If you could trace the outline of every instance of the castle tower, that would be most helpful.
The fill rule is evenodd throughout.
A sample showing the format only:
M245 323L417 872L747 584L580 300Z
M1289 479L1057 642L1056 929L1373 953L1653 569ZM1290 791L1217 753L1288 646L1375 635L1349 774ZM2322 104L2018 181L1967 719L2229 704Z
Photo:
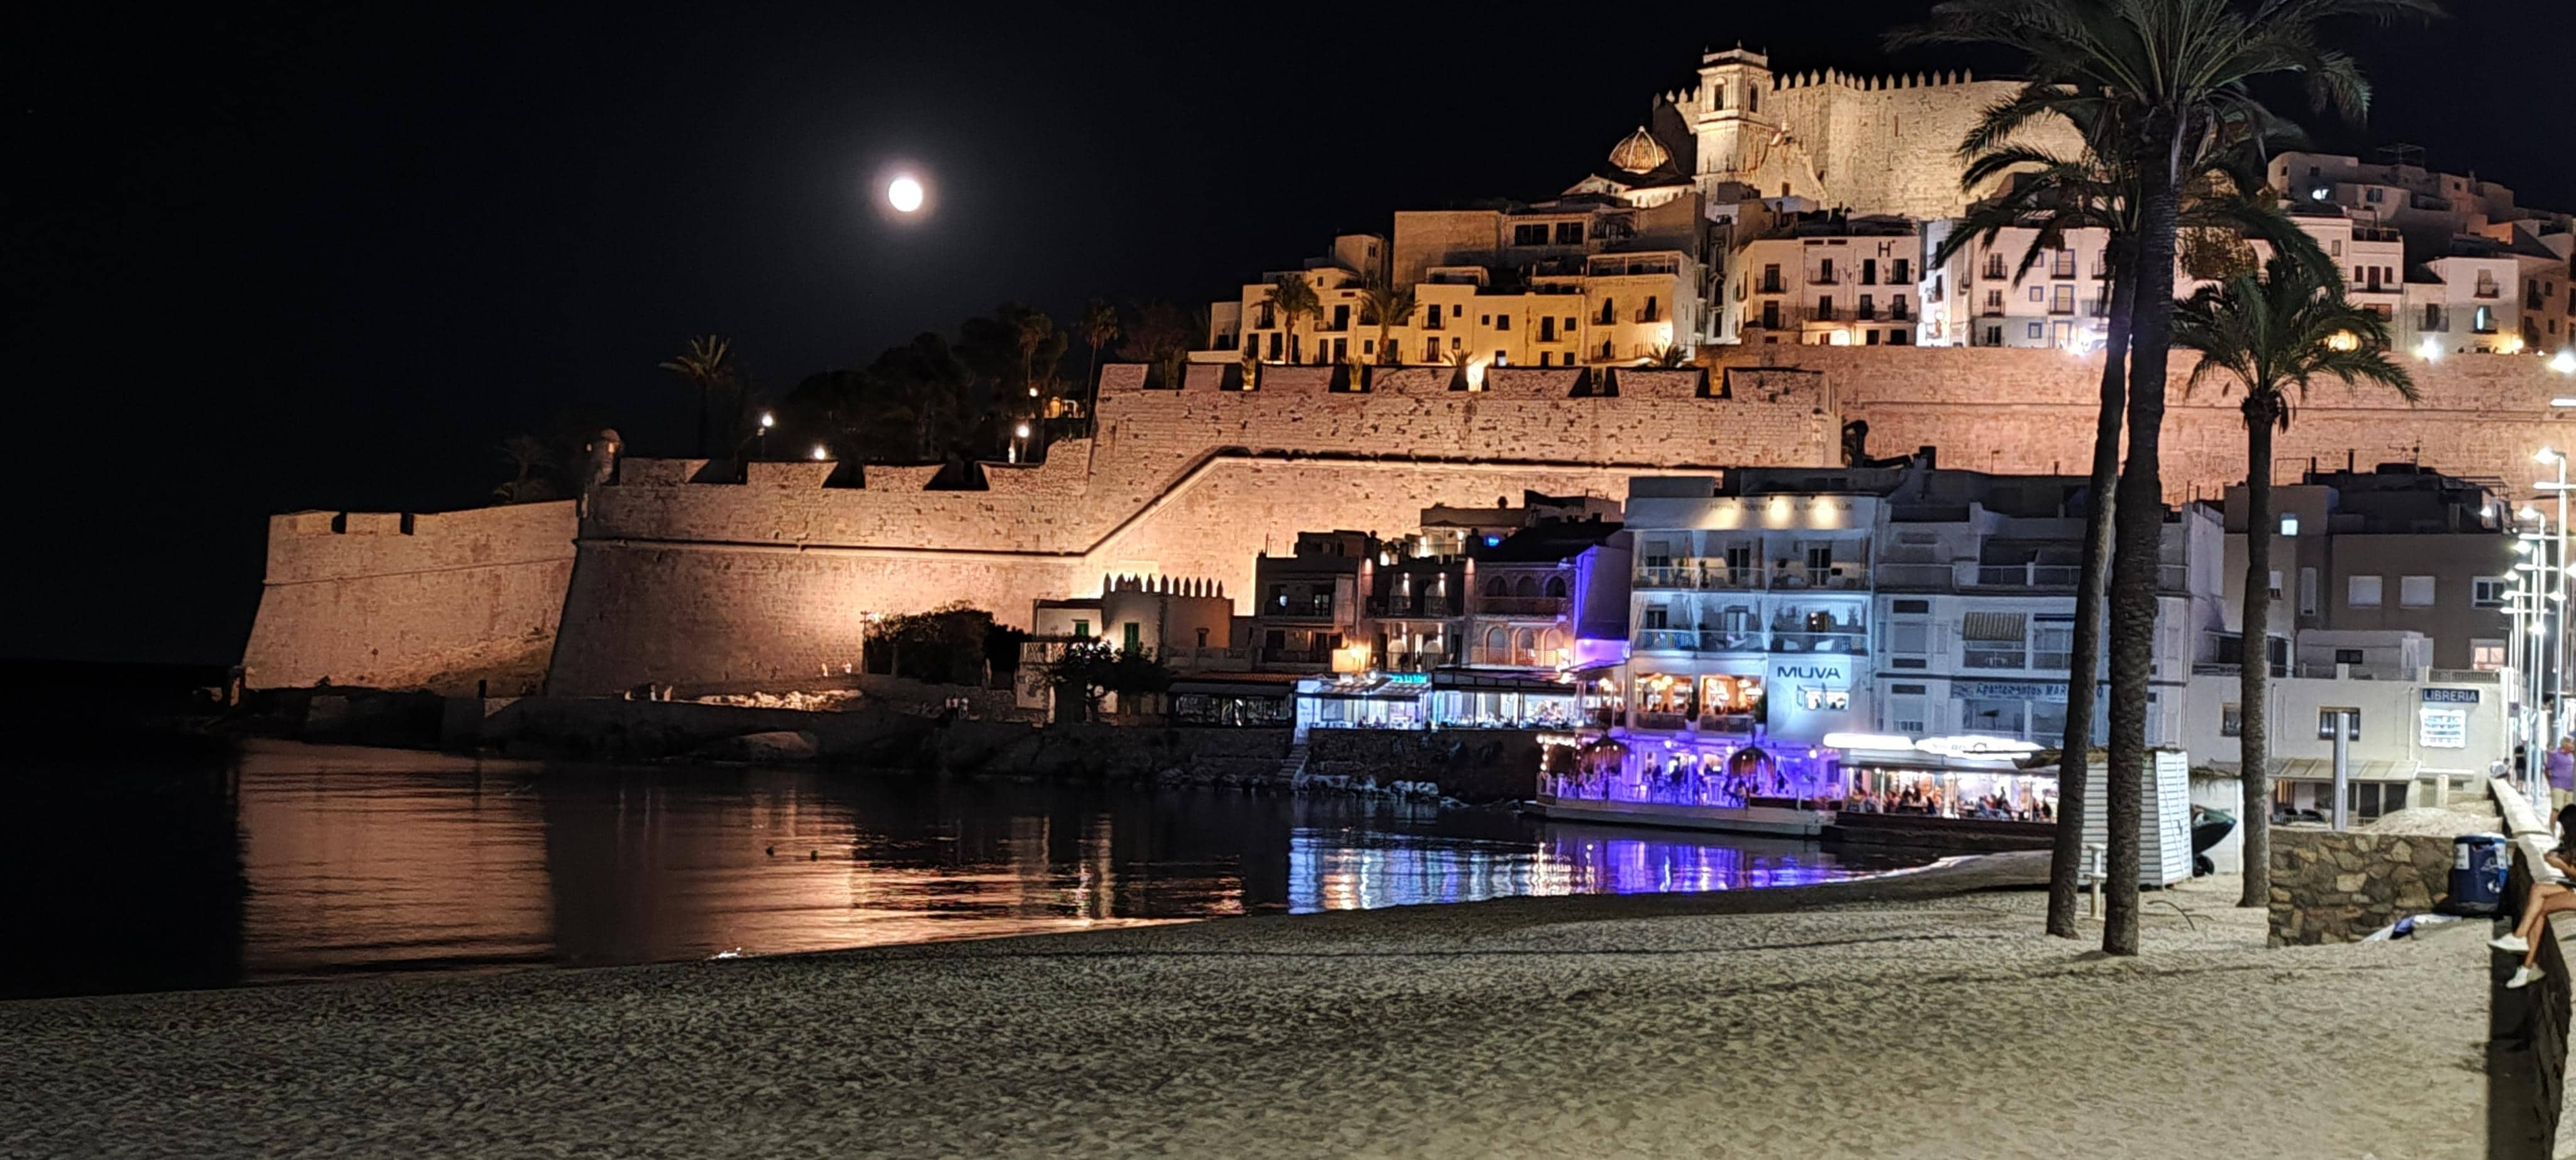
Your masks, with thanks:
M1684 110L1697 142L1697 177L1704 192L1721 182L1737 180L1759 164L1758 149L1776 135L1781 124L1775 111L1766 108L1774 82L1766 54L1739 48L1704 53L1698 92Z

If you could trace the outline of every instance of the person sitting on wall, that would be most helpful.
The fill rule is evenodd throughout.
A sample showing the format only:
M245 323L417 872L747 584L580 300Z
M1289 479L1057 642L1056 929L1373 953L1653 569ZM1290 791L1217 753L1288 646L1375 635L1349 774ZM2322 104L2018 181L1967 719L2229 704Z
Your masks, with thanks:
M2490 941L2496 950L2523 955L2519 969L2506 985L2510 990L2525 987L2545 974L2537 964L2538 940L2546 930L2547 916L2559 912L2576 912L2576 892L2563 883L2534 883L2528 896L2524 912L2513 932ZM2559 845L2545 855L2546 862L2563 875L2576 876L2576 805L2560 809L2557 820L2560 833Z

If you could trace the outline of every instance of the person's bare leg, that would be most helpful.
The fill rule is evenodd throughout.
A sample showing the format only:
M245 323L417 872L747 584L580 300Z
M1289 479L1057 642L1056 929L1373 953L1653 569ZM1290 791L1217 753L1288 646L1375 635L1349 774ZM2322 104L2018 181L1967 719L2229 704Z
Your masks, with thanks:
M2541 940L2540 935L2546 931L2546 919L2549 914L2562 911L2576 912L2576 894L2564 888L2550 888L2552 893L2539 897L2526 924L2527 930L2518 930L2528 944L2523 956L2522 968L2529 969L2534 965Z

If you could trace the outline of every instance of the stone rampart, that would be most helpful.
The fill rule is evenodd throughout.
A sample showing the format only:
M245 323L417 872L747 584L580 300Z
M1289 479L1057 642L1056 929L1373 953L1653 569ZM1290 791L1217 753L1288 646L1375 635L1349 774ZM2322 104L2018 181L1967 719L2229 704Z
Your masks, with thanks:
M471 694L481 685L494 696L532 691L543 678L573 561L576 520L572 500L430 514L297 512L271 518L265 586L244 657L245 684L251 688L305 687L326 679L337 685Z
M925 492L934 468L757 462L740 478L696 460L629 459L588 501L576 566L565 562L573 517L569 502L428 516L298 513L273 521L267 592L246 661L258 685L344 683L470 691L475 679L524 680L552 656L551 691L601 694L648 681L697 687L768 685L855 667L869 613L909 612L963 600L1018 624L1036 597L1091 594L1104 573L1214 577L1247 601L1255 556L1306 529L1408 530L1430 504L1482 506L1524 490L1623 497L1632 475L1836 462L1843 420L1867 419L1877 455L1936 445L1942 465L2005 472L2081 472L2089 455L2098 360L2039 350L1777 346L1725 351L1704 373L1491 368L1475 392L1449 367L1380 372L1364 393L1332 390L1347 378L1309 368L1271 368L1257 391L1222 391L1227 375L1189 375L1180 390L1149 389L1138 365L1103 370L1095 438L1056 444L1041 465L986 465L986 491ZM2415 368L2422 401L2319 385L2275 445L2284 463L2413 461L2526 493L2534 450L2576 442L2548 399L2576 386L2535 358L2457 356ZM2233 393L2183 390L2189 359L2177 359L2165 434L2165 484L2172 499L2214 495L2242 475L2243 433Z
M2403 917L2428 912L2447 899L2454 844L2447 838L2424 835L2386 835L2363 831L2340 832L2284 826L2271 830L2271 891L2269 901L2269 942L2275 946L2357 941Z

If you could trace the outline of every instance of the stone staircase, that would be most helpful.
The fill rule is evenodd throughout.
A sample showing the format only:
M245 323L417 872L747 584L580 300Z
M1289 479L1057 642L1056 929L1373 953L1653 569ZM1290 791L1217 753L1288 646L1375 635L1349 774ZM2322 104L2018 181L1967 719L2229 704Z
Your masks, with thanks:
M1296 741L1279 763L1278 783L1287 786L1297 786L1305 774L1309 753L1309 744L1303 741Z

